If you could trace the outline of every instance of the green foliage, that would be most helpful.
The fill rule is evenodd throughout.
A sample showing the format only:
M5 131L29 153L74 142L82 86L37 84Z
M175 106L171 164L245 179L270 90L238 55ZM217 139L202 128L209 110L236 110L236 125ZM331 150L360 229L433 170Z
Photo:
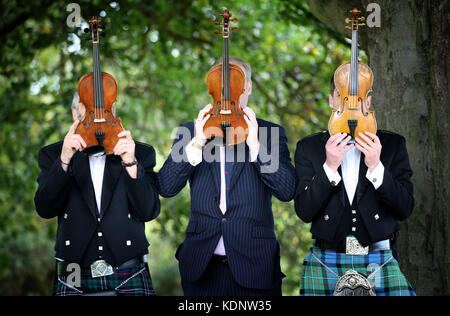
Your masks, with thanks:
M158 171L169 154L174 132L178 125L195 118L199 110L211 100L206 91L205 76L210 66L221 54L221 38L213 33L216 28L211 21L226 7L239 19L238 30L232 34L230 53L248 60L253 66L253 91L249 104L259 117L281 124L287 129L292 159L296 141L307 135L327 128L329 78L338 65L348 60L349 52L343 39L338 37L310 14L303 0L291 1L276 0L188 1L172 0L103 2L83 0L79 2L84 20L93 15L102 15L108 36L101 39L102 70L113 75L119 84L117 111L127 129L131 130L136 140L152 144L157 151ZM70 103L79 78L92 69L91 46L81 28L71 28L66 25L66 1L10 1L1 4L0 38L2 43L0 50L0 140L2 146L0 158L0 294L50 294L54 267L52 249L55 237L55 222L37 218L33 201L39 169L37 165L37 151L45 145L61 140L71 124ZM162 215L146 226L150 242L150 262L155 289L162 295L181 294L177 263L174 257L176 247L182 242L189 215L189 191L187 187L173 199L162 199ZM284 295L297 295L301 264L311 242L309 228L296 217L292 203L282 203L274 199L273 207L277 234L282 248L282 268L286 275Z

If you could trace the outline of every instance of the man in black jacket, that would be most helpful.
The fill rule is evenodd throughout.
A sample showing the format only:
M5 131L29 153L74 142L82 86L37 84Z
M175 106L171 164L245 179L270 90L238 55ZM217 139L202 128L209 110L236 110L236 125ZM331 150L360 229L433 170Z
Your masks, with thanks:
M144 223L158 217L160 205L153 169L155 165L155 151L151 146L134 142L129 131L124 131L119 134L120 139L114 150L114 155L107 156L103 153L88 155L82 151L86 144L80 135L74 133L84 114L85 109L76 93L72 106L74 123L63 141L42 148L39 153L39 165L41 173L38 179L38 187L35 197L36 210L41 217L48 219L58 216L58 225L56 245L56 275L53 294L58 296L77 295L154 295L146 258L148 243L145 234Z
M410 216L414 206L413 187L410 179L412 175L404 137L390 132L379 130L376 135L369 133L355 135L356 142L350 142L351 137L346 134L337 134L330 137L327 131L304 138L298 142L295 157L295 161L298 180L295 201L295 209L298 216L307 223L312 222L311 230L314 244L303 265L303 272L300 284L300 295L358 295L362 294L379 295L415 295L413 290L401 272L393 255L395 251L395 236L399 228L398 221L404 220ZM331 109L339 107L340 98L332 78L329 101ZM368 96L367 105L369 108L372 97Z

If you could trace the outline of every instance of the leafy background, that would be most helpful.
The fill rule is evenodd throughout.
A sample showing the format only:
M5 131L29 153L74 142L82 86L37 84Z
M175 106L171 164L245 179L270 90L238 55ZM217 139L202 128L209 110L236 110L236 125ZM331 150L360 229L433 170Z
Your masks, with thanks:
M329 114L328 101L330 76L339 65L349 60L350 51L348 41L324 25L311 14L305 1L267 0L212 1L162 0L143 1L78 1L84 21L95 15L102 17L107 35L101 39L102 70L113 75L119 84L117 111L127 129L131 130L135 139L153 145L157 152L157 172L169 154L174 132L179 124L194 119L201 108L211 101L204 82L208 69L221 54L221 41L212 22L227 7L238 20L239 30L232 35L230 53L249 61L253 69L253 91L249 103L259 117L286 126L292 159L297 141L307 135L326 129ZM56 220L43 220L36 215L33 199L37 186L36 179L39 173L37 154L41 147L62 140L71 124L70 103L79 78L92 69L92 47L83 30L86 24L79 28L66 26L67 6L70 1L0 1L0 141L2 146L0 160L0 295L51 295L54 270L53 248L56 232ZM189 192L187 187L172 199L162 199L161 215L145 226L150 243L150 264L154 285L159 295L182 295L177 263L174 257L175 249L183 240L189 214ZM283 283L283 295L297 295L302 262L311 243L309 227L296 216L292 202L283 203L273 199L276 234L281 244L283 272L288 276Z

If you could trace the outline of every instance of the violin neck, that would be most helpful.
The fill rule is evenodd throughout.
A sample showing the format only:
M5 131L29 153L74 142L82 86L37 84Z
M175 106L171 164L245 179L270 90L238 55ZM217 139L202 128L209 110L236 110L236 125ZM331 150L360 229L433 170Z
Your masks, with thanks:
M103 89L103 85L102 74L100 64L99 48L98 43L93 43L93 64L94 86L94 100L95 108L104 108Z
M223 87L223 99L226 100L230 100L230 75L229 54L229 39L228 37L224 37L223 42L223 52L222 59L223 57L222 66L222 73L223 79L222 77Z
M352 34L351 56L350 70L351 68L350 75L350 88L349 95L357 95L359 94L358 87L358 31L353 29Z

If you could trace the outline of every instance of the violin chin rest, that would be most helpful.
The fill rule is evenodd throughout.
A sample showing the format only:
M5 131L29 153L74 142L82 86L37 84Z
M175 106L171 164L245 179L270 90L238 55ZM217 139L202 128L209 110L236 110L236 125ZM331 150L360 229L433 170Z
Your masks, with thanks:
M106 151L104 150L106 149L102 146L100 145L95 145L87 147L82 151L85 153L89 155L97 154L98 153Z

